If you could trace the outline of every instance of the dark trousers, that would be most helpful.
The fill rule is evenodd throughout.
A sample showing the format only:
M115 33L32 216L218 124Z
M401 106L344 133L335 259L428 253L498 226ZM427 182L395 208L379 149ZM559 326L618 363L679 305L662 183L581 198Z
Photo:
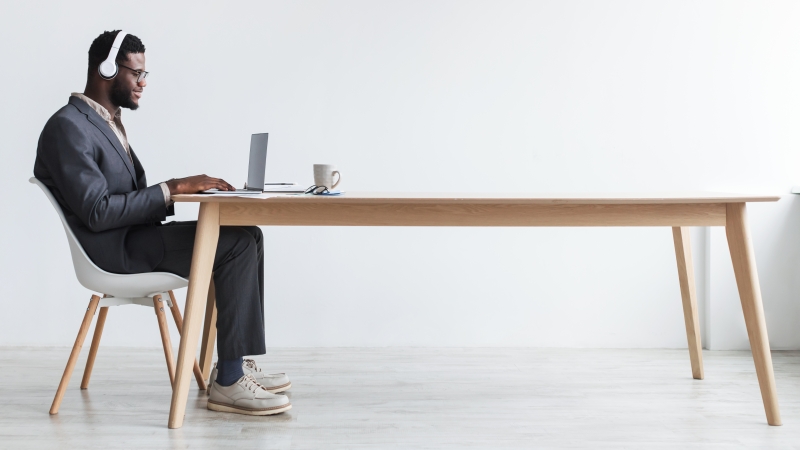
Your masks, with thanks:
M264 326L264 253L262 231L257 227L237 227L225 226L220 228L219 239L213 265L213 274L216 291L217 319L217 351L219 359L230 360L249 355L258 355L266 353ZM185 278L189 277L197 224L194 220L190 222L171 222L159 227L165 250L163 260L153 271L170 272Z

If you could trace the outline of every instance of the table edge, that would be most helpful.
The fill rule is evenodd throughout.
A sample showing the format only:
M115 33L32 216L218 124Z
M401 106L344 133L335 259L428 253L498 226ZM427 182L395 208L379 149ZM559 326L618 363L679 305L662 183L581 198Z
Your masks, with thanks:
M361 204L441 204L445 205L460 204L500 204L523 205L551 205L628 204L632 205L653 204L708 204L731 203L778 202L782 197L775 195L748 196L744 195L713 195L693 197L548 197L497 197L463 196L455 195L451 197L360 197L355 193L351 196L309 196L287 195L265 198L252 198L204 195L200 194L184 194L172 196L172 200L178 203L306 203Z

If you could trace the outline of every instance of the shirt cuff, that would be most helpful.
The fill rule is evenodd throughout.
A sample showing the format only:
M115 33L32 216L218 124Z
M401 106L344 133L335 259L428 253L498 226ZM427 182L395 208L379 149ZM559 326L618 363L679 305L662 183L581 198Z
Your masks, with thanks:
M161 188L162 192L164 196L165 204L168 208L172 203L170 191L168 187L165 182L161 182L163 183L158 183Z

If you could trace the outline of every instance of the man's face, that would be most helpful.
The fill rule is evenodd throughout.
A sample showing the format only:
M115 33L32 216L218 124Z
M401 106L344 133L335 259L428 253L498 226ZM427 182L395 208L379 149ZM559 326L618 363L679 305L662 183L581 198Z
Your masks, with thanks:
M139 100L143 93L143 89L146 85L146 80L137 83L138 75L138 71L145 71L145 57L144 53L130 53L127 60L121 63L118 68L118 74L113 80L110 96L111 101L116 105L120 107L135 110L139 107Z

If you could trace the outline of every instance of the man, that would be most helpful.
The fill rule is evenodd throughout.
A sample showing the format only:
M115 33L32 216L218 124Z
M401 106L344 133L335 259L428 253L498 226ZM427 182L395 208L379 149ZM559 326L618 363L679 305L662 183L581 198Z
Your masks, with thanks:
M188 278L197 222L160 223L173 212L172 195L194 193L207 189L234 190L232 186L222 179L199 175L147 186L144 169L129 143L121 118L121 108L136 110L146 84L145 47L137 37L128 34L122 41L116 58L117 72L113 77L101 76L98 67L108 56L119 30L101 34L90 46L87 82L83 93L72 93L68 103L49 119L39 139L34 175L48 187L58 201L70 226L90 258L105 271L124 274L162 271ZM291 384L285 374L265 374L245 355L265 354L262 233L258 227L222 227L213 268L218 312L217 325L218 362L212 374L208 409L252 415L277 414L292 407L286 396L276 394L290 388Z

